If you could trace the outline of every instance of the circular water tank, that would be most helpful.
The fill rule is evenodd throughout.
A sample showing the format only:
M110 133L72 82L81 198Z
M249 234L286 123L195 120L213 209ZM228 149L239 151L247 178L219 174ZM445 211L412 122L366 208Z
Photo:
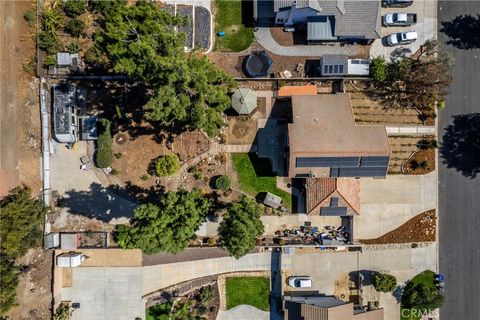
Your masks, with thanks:
M260 78L269 77L272 66L272 61L270 57L264 52L254 52L246 57L243 63L243 69L246 76L250 78Z

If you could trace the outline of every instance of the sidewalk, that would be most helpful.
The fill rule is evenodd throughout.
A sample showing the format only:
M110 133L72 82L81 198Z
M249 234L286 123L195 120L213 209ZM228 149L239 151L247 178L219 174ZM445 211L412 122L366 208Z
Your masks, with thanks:
M385 127L386 129L387 135L435 135L436 133L436 127L434 126L387 126Z

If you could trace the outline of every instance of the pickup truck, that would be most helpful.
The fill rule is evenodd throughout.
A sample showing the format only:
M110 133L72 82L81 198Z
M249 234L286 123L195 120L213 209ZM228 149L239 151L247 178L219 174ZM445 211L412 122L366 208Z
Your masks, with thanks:
M413 0L383 0L381 4L385 7L407 7L413 4Z
M386 41L389 46L403 45L412 43L416 41L418 37L417 32L400 32L398 33L390 34L390 35L386 37Z
M383 25L387 27L388 26L410 26L415 24L417 20L417 15L412 13L389 13L384 15L383 20Z

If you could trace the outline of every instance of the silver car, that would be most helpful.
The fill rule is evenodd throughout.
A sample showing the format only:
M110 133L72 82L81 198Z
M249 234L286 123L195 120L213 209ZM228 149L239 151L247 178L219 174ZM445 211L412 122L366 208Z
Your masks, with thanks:
M308 276L291 276L293 277L289 277L288 282L289 286L296 288L310 288L312 285L312 278Z

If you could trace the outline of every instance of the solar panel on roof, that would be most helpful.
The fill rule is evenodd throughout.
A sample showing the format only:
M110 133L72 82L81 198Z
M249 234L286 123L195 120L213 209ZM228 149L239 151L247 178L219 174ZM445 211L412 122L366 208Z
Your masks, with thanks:
M339 201L338 197L332 197L330 202L330 206L333 207L337 207L338 205L338 199Z
M360 159L359 157L297 157L296 160L296 167L358 167Z
M347 207L324 207L320 209L320 215L325 216L343 216L347 214Z
M388 166L389 158L390 157L380 156L369 156L367 157L361 157L360 164L361 167L379 167Z
M338 168L338 177L386 177L387 168L386 166L384 167L369 167L347 168Z

